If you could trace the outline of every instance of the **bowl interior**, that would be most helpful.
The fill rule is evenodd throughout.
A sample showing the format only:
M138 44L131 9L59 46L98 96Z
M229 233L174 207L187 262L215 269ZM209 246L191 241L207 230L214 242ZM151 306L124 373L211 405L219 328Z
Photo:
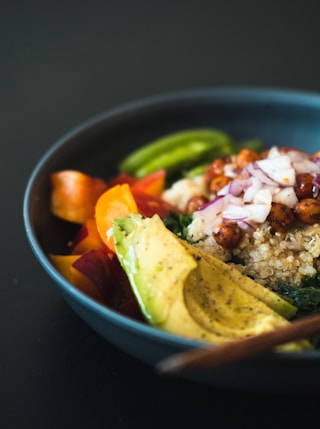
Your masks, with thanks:
M73 130L54 145L39 162L29 184L28 203L29 220L32 226L31 234L39 241L41 247L46 253L65 250L66 234L73 233L73 229L53 218L48 212L49 192L49 173L62 169L78 169L84 172L107 179L116 174L119 161L132 150L162 135L183 129L198 127L211 127L223 130L240 140L259 136L266 146L276 145L300 147L307 151L313 152L317 150L320 139L320 99L315 95L286 91L275 91L259 89L236 89L194 91L154 98L125 106L121 108L101 115Z
M108 179L117 173L117 165L124 156L137 147L165 134L184 129L199 127L211 127L223 130L239 140L260 136L266 148L273 145L297 147L312 152L319 150L320 132L320 95L284 90L275 90L259 88L222 88L189 91L155 97L129 104L101 114L76 128L55 143L37 164L27 186L24 203L24 217L27 237L38 260L56 282L70 305L99 333L126 350L149 363L172 352L196 343L164 333L160 333L151 328L110 311L81 294L60 276L51 265L46 255L50 253L66 253L68 241L73 237L77 227L59 220L49 213L49 197L50 193L49 174L62 169L77 169L88 174ZM113 335L103 322L106 318L113 321L122 332L117 340L117 330ZM230 376L224 379L220 374L213 382L224 385L226 380L231 380ZM132 335L139 337L141 351L137 351L137 343L132 342ZM125 336L131 339L131 346L123 346ZM312 356L320 357L320 352L313 352ZM271 360L283 358L271 356ZM241 378L240 386L245 382ZM251 385L257 387L256 381Z

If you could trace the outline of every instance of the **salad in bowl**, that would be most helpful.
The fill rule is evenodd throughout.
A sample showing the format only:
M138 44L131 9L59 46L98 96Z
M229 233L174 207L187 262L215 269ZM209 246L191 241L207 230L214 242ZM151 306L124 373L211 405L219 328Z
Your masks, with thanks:
M319 311L319 137L320 97L316 94L267 88L208 88L162 95L131 103L102 113L73 129L49 148L35 167L26 186L23 212L27 238L36 257L66 301L84 321L106 340L134 357L154 366L167 357L186 350L211 347L243 338L256 338L260 334L277 331ZM308 392L320 389L315 381L320 361L318 339L314 336L281 345L255 358L195 374L181 374L186 378L219 387L258 392Z
M217 344L258 334L288 324L291 320L320 310L320 153L305 153L295 148L274 146L264 151L258 138L239 142L223 131L215 129L188 129L164 136L131 153L119 163L119 173L108 180L87 175L80 171L62 170L51 173L51 210L54 215L66 221L79 224L79 229L69 244L70 252L66 255L50 254L51 261L74 285L115 310L171 333ZM279 346L283 350L309 349L317 345L309 339Z

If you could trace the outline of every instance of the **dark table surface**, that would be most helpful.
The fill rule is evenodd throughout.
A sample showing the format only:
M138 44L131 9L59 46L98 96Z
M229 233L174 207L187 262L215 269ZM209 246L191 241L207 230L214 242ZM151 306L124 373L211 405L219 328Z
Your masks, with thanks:
M280 396L227 391L172 378L161 378L149 367L118 350L92 331L67 305L36 261L27 243L22 218L22 202L27 180L39 157L61 136L74 126L99 112L142 97L175 90L213 86L250 85L320 91L319 22L319 4L316 0L303 2L210 1L67 1L43 2L34 0L23 2L15 1L2 3L0 11L0 130L1 236L2 248L0 262L0 428L153 428L190 427L241 428L306 427L317 414L320 396L310 395Z

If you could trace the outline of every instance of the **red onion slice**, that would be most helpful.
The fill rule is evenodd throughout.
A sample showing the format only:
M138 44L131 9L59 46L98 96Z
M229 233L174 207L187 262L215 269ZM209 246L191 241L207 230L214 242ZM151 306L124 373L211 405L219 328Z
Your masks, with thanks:
M280 151L276 146L269 150L268 157L248 164L245 168L236 174L236 169L232 170L235 176L231 182L219 191L216 197L193 214L204 221L203 225L204 231L209 234L219 229L222 222L236 222L246 233L251 233L256 229L257 225L265 222L270 212L272 203L276 202L284 204L292 209L299 202L294 189L296 181L296 174L305 173L310 173L314 176L313 183L313 195L316 199L320 193L320 157L313 157L297 150L290 150L285 153Z
M217 197L213 199L213 200L201 207L198 211L194 212L194 216L196 217L200 217L203 219L207 222L213 222L214 219L221 213L225 206L225 198L222 196L217 196Z
M293 166L297 174L309 173L312 174L319 174L320 172L320 165L310 160L306 159L299 161L293 163Z
M264 159L256 161L256 163L264 172L264 173L274 181L283 186L293 186L295 183L295 170L291 164L291 160L289 156L285 155L281 155L277 157Z
M298 199L295 192L293 187L286 187L273 194L273 202L280 203L286 205L291 208L292 208L297 204L298 200Z
M233 221L235 222L244 221L248 219L249 213L246 207L246 205L242 206L232 205L234 204L228 204L228 205L224 211L222 212L222 216L224 220Z
M255 177L260 180L262 184L266 184L267 185L275 187L279 185L267 175L256 163L251 163L246 166L246 170L248 171L251 176Z

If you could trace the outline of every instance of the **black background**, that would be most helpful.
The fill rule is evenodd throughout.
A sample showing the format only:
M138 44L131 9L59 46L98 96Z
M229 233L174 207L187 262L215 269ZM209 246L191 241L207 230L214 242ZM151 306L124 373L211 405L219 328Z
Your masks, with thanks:
M128 101L173 90L230 85L254 85L320 91L319 20L320 7L318 1L255 1L251 0L199 1L138 1L16 1L0 4L0 173L1 195L0 322L0 428L144 428L199 427L232 428L306 427L313 418L317 419L319 396L299 396L258 395L220 390L175 379L166 379L155 375L152 369L117 350L85 325L67 305L36 261L26 241L22 216L22 201L27 180L39 157L60 137L71 128L95 114Z

